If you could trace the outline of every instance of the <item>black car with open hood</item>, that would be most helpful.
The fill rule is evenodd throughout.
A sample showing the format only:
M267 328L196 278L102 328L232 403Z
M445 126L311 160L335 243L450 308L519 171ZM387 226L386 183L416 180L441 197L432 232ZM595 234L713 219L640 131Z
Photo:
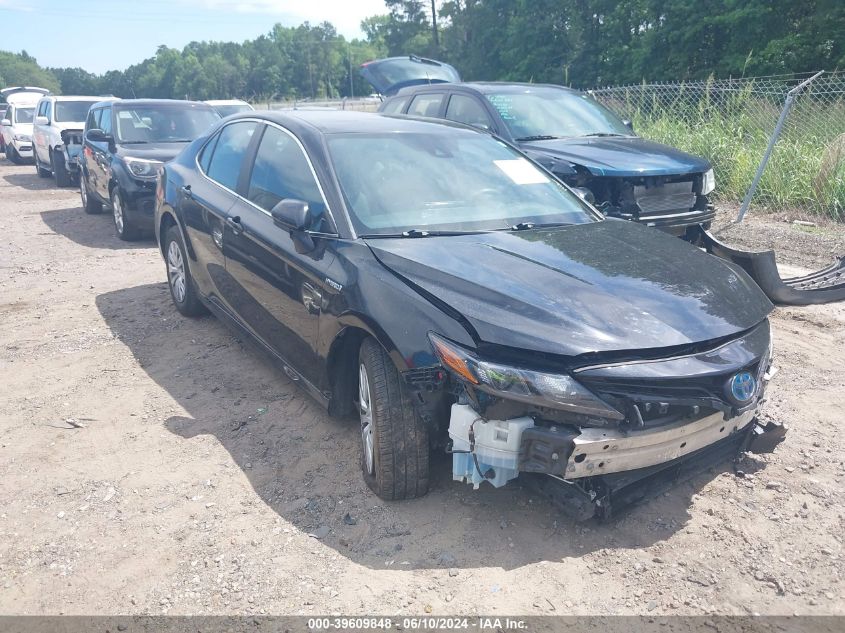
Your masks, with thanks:
M581 517L607 514L647 483L735 454L767 429L755 419L771 371L770 303L742 270L662 232L602 216L546 170L501 140L460 124L364 113L300 111L285 113L258 112L226 118L163 167L158 177L155 225L174 305L188 317L208 310L254 341L334 415L359 414L362 473L367 484L384 499L414 498L428 490L431 449L450 451L454 480L499 487L522 475Z
M380 112L447 119L485 129L512 143L552 172L607 216L635 221L692 239L699 236L699 225L708 228L715 214L708 198L716 186L713 169L707 160L637 136L630 121L625 121L583 92L553 85L497 82L461 82L455 69L441 62L411 57L382 60L366 63L361 72L381 94L388 96L380 108ZM382 67L397 71L376 74Z

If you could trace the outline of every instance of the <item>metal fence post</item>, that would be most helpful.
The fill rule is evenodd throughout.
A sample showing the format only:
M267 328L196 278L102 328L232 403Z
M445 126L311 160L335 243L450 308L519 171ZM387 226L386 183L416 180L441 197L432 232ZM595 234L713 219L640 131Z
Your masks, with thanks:
M758 186L782 129L797 94L818 77L825 72L822 70L809 78L788 92L782 111L768 144L766 150L757 170L754 178L746 194L741 206L735 223L741 222L746 214L754 194Z

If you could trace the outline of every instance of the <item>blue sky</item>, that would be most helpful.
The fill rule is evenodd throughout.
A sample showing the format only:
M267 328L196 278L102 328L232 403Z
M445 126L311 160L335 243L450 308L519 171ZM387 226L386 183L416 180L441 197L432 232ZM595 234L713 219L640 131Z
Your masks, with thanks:
M121 70L152 55L161 43L178 49L192 41L212 40L240 42L268 32L276 22L293 27L307 20L316 23L328 20L347 38L362 37L359 26L362 18L388 12L383 0L0 0L0 50L19 52L24 49L43 66L60 67L80 67L98 74L111 69Z

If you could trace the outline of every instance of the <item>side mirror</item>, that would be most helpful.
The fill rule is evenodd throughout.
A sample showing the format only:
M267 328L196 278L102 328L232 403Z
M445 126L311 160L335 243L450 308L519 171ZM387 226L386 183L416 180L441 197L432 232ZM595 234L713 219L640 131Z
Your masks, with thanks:
M91 142L98 142L102 143L106 142L110 143L114 141L112 135L107 134L102 130L97 128L89 130L86 134L86 139Z
M34 123L37 125L49 125L50 123L49 119L45 116L42 115L35 117Z
M307 202L296 199L283 199L273 207L271 214L275 225L290 232L291 237L297 251L302 254L312 251L315 246L313 238L306 232L313 226L313 216Z
M10 119L6 118L0 120L0 125L3 126L11 126L11 122Z
M630 120L625 119L624 121L623 119L623 124L633 133L634 131L633 122Z

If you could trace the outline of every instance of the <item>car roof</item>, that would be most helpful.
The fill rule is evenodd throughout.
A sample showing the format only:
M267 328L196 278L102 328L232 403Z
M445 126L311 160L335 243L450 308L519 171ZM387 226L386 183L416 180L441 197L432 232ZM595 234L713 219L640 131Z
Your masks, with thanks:
M381 133L389 132L454 133L459 130L474 134L484 133L461 124L439 119L428 119L419 117L399 116L367 112L332 110L289 110L287 111L259 111L235 115L229 121L241 118L261 118L290 128L303 127L314 129L323 134Z
M446 83L428 84L407 87L400 90L396 95L406 95L425 90L433 89L442 91L448 89L457 92L474 92L484 94L495 93L519 93L527 90L546 89L551 89L580 94L580 91L559 85L550 84L519 82L463 82L450 84Z
M238 99L230 99L226 100L206 100L203 102L211 106L224 105L249 105L248 102Z
M198 101L192 101L169 99L110 99L102 100L91 106L94 108L107 105L118 106L126 105L127 106L153 106L158 105L162 106L173 105L185 105L198 106L204 109L212 109L212 107L206 103Z
M82 95L55 95L51 94L49 95L44 95L40 100L69 101L93 101L97 102L102 101L113 101L117 99L114 97L106 97L101 95L97 96L93 95L88 96Z

